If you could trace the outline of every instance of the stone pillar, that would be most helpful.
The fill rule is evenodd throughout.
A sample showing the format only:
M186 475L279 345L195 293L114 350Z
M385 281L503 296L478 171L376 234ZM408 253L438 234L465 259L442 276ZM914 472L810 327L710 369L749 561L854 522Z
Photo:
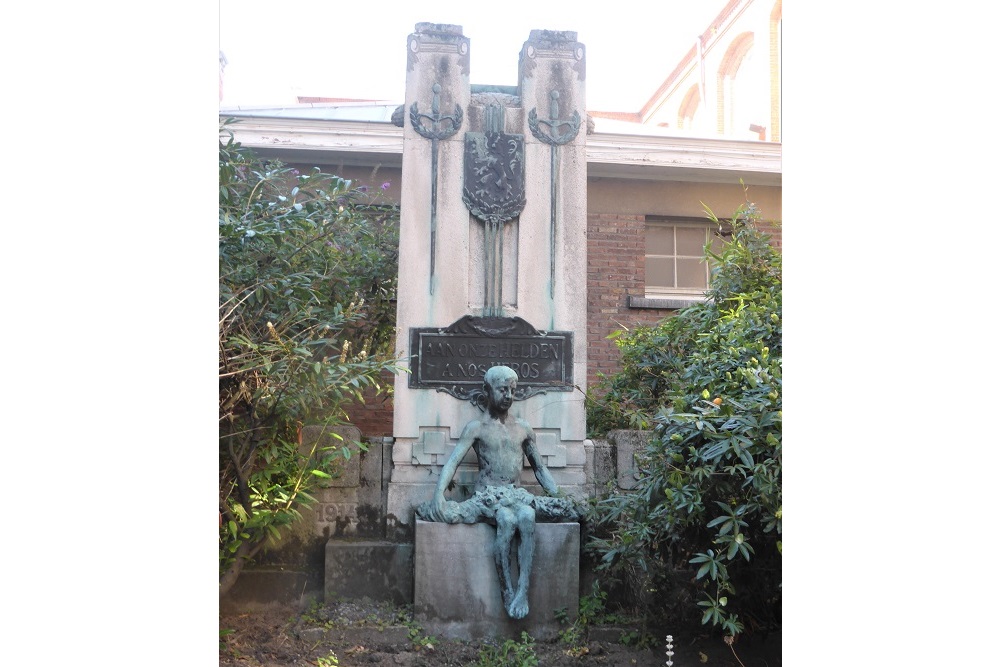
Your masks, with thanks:
M444 326L466 314L469 301L468 286L468 212L461 199L465 114L470 98L469 68L470 64L469 40L462 35L461 26L419 23L407 42L407 67L404 112L400 233L399 280L397 295L397 355L408 361L411 327ZM395 378L393 437L393 468L387 503L387 535L396 539L412 539L413 507L431 496L433 466L443 465L444 445L458 435L469 415L460 402L447 395L423 389L410 390L406 373ZM439 138L432 139L418 133L414 120ZM437 121L421 118L419 114L437 116Z
M526 182L526 205L519 219L521 234L518 261L518 315L541 329L574 331L573 358L573 391L551 392L528 399L522 413L533 426L557 430L562 446L566 447L567 467L557 479L561 486L583 486L584 478L586 423L584 397L587 375L587 224L585 46L576 41L576 32L532 30L520 53L519 92L524 115Z
M518 370L520 395L510 412L532 425L541 452L560 489L581 496L587 495L585 475L586 302L586 154L584 47L573 32L532 31L521 52L518 87L485 90L469 85L470 43L459 26L420 23L409 37L404 118L399 279L397 314L397 351L412 371L395 380L392 473L387 500L388 536L402 540L413 539L414 507L431 497L438 476L466 423L481 416L474 395L489 364L502 363ZM477 470L472 452L454 479L459 487L451 497L460 501L471 487ZM541 491L529 467L525 467L521 480L529 490Z

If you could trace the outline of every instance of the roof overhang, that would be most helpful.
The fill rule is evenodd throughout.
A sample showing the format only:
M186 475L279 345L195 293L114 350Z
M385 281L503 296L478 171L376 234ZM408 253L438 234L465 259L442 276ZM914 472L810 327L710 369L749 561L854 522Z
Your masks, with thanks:
M587 136L588 177L729 183L741 180L748 185L781 186L781 144L772 142L667 136L645 136L617 133L597 133Z
M237 122L227 126L237 141L255 150L261 157L280 160L287 163L306 163L319 165L342 165L402 167L403 129L386 122L356 121L261 117L256 115L241 116L237 113L220 113L220 120L233 117Z
M614 132L597 132L587 136L588 177L628 179L730 183L740 179L748 185L781 186L781 144L771 142L668 136ZM223 112L219 119L235 118L239 121L228 126L237 141L254 149L260 156L286 162L321 166L402 167L403 129L387 122L265 117L257 114L242 116L237 112Z

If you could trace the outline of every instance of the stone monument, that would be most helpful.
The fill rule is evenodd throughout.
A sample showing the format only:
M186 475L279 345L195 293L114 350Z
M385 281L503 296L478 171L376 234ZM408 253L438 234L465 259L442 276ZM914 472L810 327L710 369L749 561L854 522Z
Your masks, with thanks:
M435 496L438 487L452 483L451 499L459 504L473 495L479 476L477 458L460 429L477 420L489 403L484 379L490 367L505 366L517 374L511 397L518 415L531 425L534 451L549 477L536 477L522 459L517 466L520 485L534 496L544 496L549 481L568 497L587 496L584 392L586 388L586 132L580 120L585 117L585 49L574 32L533 30L521 49L517 86L474 86L470 84L471 47L460 26L420 23L408 38L403 151L397 333L397 351L410 370L395 381L392 466L387 496L387 536L400 542L416 540L416 598L421 597L421 530L434 531L436 542L450 540L465 528L478 549L485 538L486 563L493 568L493 542L487 525L459 526L419 521L414 509ZM535 534L537 568L541 553L572 553L573 568L578 568L579 524L540 524ZM542 586L532 586L527 597L543 596L544 602L520 601L512 609L530 608L533 624L554 618L552 604L567 601L575 614L576 589L572 600L549 600ZM496 609L505 618L494 573L488 583L497 590ZM468 620L453 635L462 637L477 620ZM491 624L492 609L482 616L484 627ZM562 588L575 585L569 580L551 583ZM558 535L559 545L548 544L549 534ZM443 469L455 477L441 482Z

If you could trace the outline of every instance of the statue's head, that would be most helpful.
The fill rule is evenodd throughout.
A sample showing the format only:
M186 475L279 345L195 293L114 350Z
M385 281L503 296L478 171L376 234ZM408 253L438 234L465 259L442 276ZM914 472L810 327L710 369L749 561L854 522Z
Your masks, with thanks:
M490 404L504 410L508 410L513 401L513 393L516 388L517 380L517 373L509 367L503 366L495 366L488 369L484 377L484 390L489 398Z

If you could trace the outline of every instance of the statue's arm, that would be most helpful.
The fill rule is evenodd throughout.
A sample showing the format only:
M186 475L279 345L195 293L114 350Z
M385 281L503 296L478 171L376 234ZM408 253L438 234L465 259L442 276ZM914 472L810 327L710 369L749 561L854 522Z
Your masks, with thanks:
M526 422L522 424L526 430L526 436L522 444L522 448L526 457L534 472L535 476L539 483L549 496L559 496L559 490L557 486L536 446L534 432Z
M443 467L433 498L434 504L443 507L445 498L444 494L456 472L458 467L478 436L479 422L473 421L467 424L455 448Z

